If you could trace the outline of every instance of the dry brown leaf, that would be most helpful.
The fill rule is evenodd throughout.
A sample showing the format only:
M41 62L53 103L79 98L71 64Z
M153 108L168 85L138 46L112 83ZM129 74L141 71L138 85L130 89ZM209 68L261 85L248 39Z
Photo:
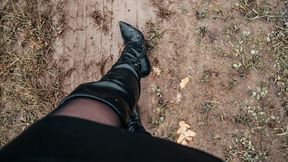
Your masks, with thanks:
M185 121L180 121L179 124L179 130L178 128L177 133L179 136L177 140L177 143L184 145L188 145L188 144L192 139L192 138L196 136L196 133L195 132L190 130L190 127L192 126L188 125Z
M161 75L162 71L159 67L157 67L153 66L152 69L154 73L158 76Z
M182 79L180 85L181 90L183 88L184 88L189 81L189 77L185 77L187 78Z

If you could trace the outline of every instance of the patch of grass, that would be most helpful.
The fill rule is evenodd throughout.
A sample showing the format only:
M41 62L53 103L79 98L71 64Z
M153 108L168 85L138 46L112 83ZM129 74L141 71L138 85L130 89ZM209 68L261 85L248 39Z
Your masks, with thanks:
M177 128L170 128L168 131L166 139L171 141L176 142L177 140L178 135L177 132Z
M159 43L159 42L162 37L164 32L161 28L157 23L154 23L150 20L146 22L145 27L146 46L149 53L152 52Z
M264 49L266 43L261 34L256 34L249 31L242 30L236 25L232 24L224 28L223 32L227 37L229 40L228 42L233 51L229 53L224 53L225 55L224 56L228 57L235 62L232 64L232 68L238 71L240 77L245 77L249 74L251 70L263 70L263 67L268 63L264 61L262 54L265 51L260 51L257 49ZM220 50L218 53L221 52Z
M279 20L274 30L269 36L269 38L271 46L271 53L274 54L277 69L277 73L274 76L274 82L276 87L278 91L278 96L281 96L283 105L287 105L288 99L288 47L288 15L287 17L288 10L285 11L286 14L280 19ZM285 109L286 113L286 118L288 115L288 106L284 106L283 108ZM288 2L285 4L288 5Z
M202 37L200 38L203 38L207 35L208 31L206 26L199 26L196 30L196 34L200 36Z
M60 29L53 26L52 17L52 7L48 1L27 0L17 1L12 0L3 2L0 11L0 60L0 94L1 98L0 103L1 107L0 112L0 145L2 146L13 137L17 135L33 122L49 112L58 103L58 99L62 97L62 93L60 89L61 83L59 76L60 71L52 60L52 42L57 34L61 33ZM39 9L39 6L44 7Z
M243 110L243 115L247 117L245 118L249 118L250 122L249 126L250 125L252 127L258 128L262 127L266 127L268 123L269 119L269 117L265 111L265 108L258 106L244 105L246 106L242 108ZM243 104L242 106L244 106Z
M164 100L164 98L161 92L160 86L159 88L158 85L155 89L155 93L158 99L158 103L154 106L152 110L153 112L153 114L151 118L150 119L150 124L152 128L156 128L160 126L160 124L162 124L164 122L165 118L165 112L168 107L168 102Z
M256 90L249 90L250 97L251 96L255 98L255 99L260 100L264 98L268 93L269 92L269 88L267 84L263 82L259 84L261 85L259 86L258 87L257 85Z
M221 47L219 46L213 47L214 50L216 55L222 57L226 57L231 59L234 57L231 55L232 54L226 51Z
M277 94L281 99L281 105L285 113L284 122L288 123L287 122L288 112L288 57L288 2L287 0L283 0L284 6L285 7L276 17L275 15L276 21L275 19L276 23L274 30L268 35L267 40L268 41L270 46L271 46L270 51L274 56L277 69L277 73L271 78L273 78L273 82L277 90ZM288 134L284 135L286 136L281 136L281 140L283 141L283 145L282 149L284 153L284 157L288 160Z
M216 106L214 101L206 101L202 103L201 106L202 112L206 113L209 112L214 108L216 107L214 106Z
M234 78L230 75L228 78L228 89L230 90L234 89L237 85L238 82L237 79Z
M210 81L212 74L212 70L211 69L207 69L205 70L204 70L202 74L200 79L200 83L203 85L207 85Z
M240 59L240 63L238 63L238 66L235 66L235 64L232 65L233 68L239 72L240 77L246 77L249 73L251 69L255 69L257 70L264 66L261 58L260 55L257 54L251 55L244 52L243 54L238 57Z
M242 124L245 125L250 126L250 124L252 121L249 116L248 114L244 114L242 115L238 114L238 115L233 116L233 122L238 124Z
M215 142L219 142L223 137L216 132L212 132L210 135Z
M232 14L231 16L229 12L224 12L224 10L220 9L214 9L212 15L211 15L213 20L221 20L225 22L229 20L232 20L233 19Z
M153 0L151 1L153 6L157 9L157 16L163 19L167 19L167 20L171 18L175 13L175 12L170 9L168 4L166 2L168 1L160 0Z
M152 128L156 128L158 127L164 122L165 118L165 111L167 108L167 103L165 102L166 103L156 105L153 109L152 112L153 110L153 114L150 120L150 124Z
M207 18L207 11L196 11L195 15L197 19L197 20L201 20Z
M239 34L240 33L240 29L237 25L233 24L230 25L226 26L225 26L223 30L224 35L225 33L230 39L232 37L233 38L237 35L235 34Z
M236 157L240 158L242 161L247 162L252 162L265 161L265 160L267 156L267 151L265 150L257 150L255 146L249 138L249 137L244 136L242 137L234 138L232 146L225 150L224 149L225 155L225 161L229 162L230 161L231 161Z
M275 116L270 114L268 109L264 105L258 106L255 105L255 101L259 101L258 99L253 97L254 101L250 101L246 100L246 101L240 104L240 113L232 117L232 122L236 124L241 124L245 127L241 127L241 132L237 131L237 132L231 146L226 151L226 161L230 161L235 158L239 158L243 161L265 161L267 157L269 152L268 147L263 144L275 138L274 126L277 122L279 124L278 120Z
M249 20L262 19L269 20L273 19L277 19L280 15L278 15L278 12L276 12L269 7L272 5L270 5L268 0L261 0L263 1L255 0L240 0L238 4L237 2L235 8L238 9L241 13L244 16Z

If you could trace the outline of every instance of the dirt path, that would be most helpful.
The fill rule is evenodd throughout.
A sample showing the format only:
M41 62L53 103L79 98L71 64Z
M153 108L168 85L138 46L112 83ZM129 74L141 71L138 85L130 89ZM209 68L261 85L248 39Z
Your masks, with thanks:
M111 0L96 1L94 0L86 0L82 1L63 1L59 3L64 7L66 29L59 38L55 41L55 58L63 68L67 76L65 77L63 86L66 93L70 92L74 88L81 83L99 79L102 73L111 67L112 63L118 59L123 43L119 30L118 21L125 21L134 25L143 30L146 21L155 17L155 15L151 7L148 6L148 1L120 0L115 1ZM59 5L58 0L57 3Z
M142 81L142 95L139 103L145 125L150 132L156 136L175 141L179 136L177 132L179 121L185 121L197 135L187 142L189 146L204 150L227 160L240 161L284 161L281 137L277 135L283 133L287 119L285 111L281 106L280 98L276 96L276 89L272 84L270 80L275 71L273 57L269 51L267 37L274 27L274 22L258 20L249 21L240 14L241 6L237 0L198 1L194 0L173 1L125 0L107 0L99 1L95 0L73 1L55 1L55 6L59 5L64 7L65 29L55 42L55 58L65 74L63 81L63 89L67 94L78 85L82 83L97 80L104 74L118 58L122 47L122 42L118 26L118 20L126 21L146 32L147 36L152 33L160 33L155 48L150 54L150 58L153 64L153 73ZM283 4L276 0L269 3L271 9L279 9ZM149 30L146 24L150 19L153 25Z

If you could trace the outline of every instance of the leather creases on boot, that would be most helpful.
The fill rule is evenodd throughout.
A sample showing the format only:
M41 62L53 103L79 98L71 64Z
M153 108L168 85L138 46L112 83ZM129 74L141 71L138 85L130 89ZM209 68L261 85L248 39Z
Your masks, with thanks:
M137 108L135 108L131 114L129 119L128 122L127 126L127 130L132 133L144 133L148 135L152 135L146 131L141 121L140 116L139 109Z

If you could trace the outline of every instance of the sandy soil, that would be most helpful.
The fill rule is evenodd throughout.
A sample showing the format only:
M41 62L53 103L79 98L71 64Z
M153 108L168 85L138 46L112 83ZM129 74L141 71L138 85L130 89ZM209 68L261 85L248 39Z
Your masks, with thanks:
M261 108L269 121L274 117L282 121L285 115L269 79L273 74L272 57L268 51L267 43L265 43L266 36L273 30L273 23L258 20L254 21L247 21L234 7L237 0L226 1L222 0L213 1L207 0L184 0L180 2L175 0L166 1L160 3L173 13L168 17L160 17L159 9L148 0L105 0L101 1L93 0L72 1L62 0L54 2L56 6L62 6L65 18L65 30L57 39L54 44L55 52L55 58L65 75L63 79L63 89L67 94L81 83L97 80L105 73L118 58L123 45L118 26L118 21L122 20L136 26L143 31L147 31L145 25L148 20L158 25L163 34L154 50L149 54L154 70L150 76L142 80L142 94L139 104L145 127L154 135L163 138L176 141L178 137L177 132L179 121L183 120L191 126L191 130L197 134L188 144L189 146L203 150L222 158L232 157L233 161L241 161L237 155L231 155L234 146L239 147L243 146L235 144L235 140L246 138L252 141L258 156L263 152L267 153L266 161L286 161L282 158L281 146L275 131L283 125L280 124L265 128L265 133L256 133L260 123L253 120L249 126L235 122L235 116L245 113L247 107ZM265 68L250 68L244 77L236 70L232 68L232 64L239 62L239 57L234 57L236 38L229 36L229 32L233 35L238 35L249 32L249 42L244 46L244 50L249 53L255 50L260 53ZM249 94L258 88L263 82L270 92L261 97L261 102ZM185 87L180 87L181 79L190 78ZM280 7L280 2L274 1L270 7ZM205 27L204 34L199 33L199 27ZM260 38L260 45L255 43L255 37ZM205 13L202 19L197 13ZM248 149L237 148L239 152ZM229 29L228 33L224 33Z

